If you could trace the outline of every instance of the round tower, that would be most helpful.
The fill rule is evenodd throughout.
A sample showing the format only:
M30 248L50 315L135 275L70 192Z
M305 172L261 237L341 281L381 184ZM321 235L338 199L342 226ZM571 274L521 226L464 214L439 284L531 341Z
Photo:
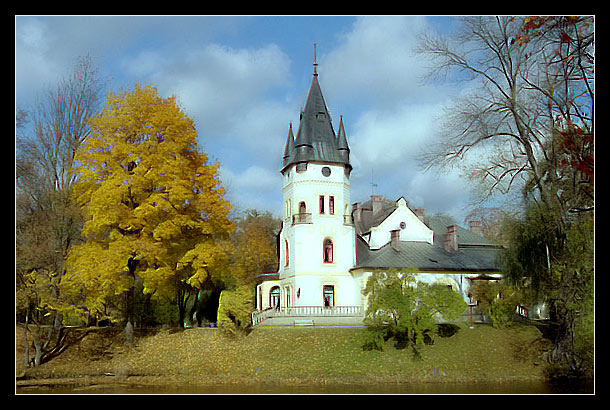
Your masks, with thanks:
M336 134L318 82L317 65L314 60L314 74L305 106L301 113L299 126L295 137L290 123L283 158L283 195L284 207L283 224L279 240L280 257L279 264L279 275L281 298L281 307L300 306L350 306L359 304L360 296L349 271L355 265L355 232L349 211L350 197L350 174L352 169L349 159L349 149L342 117L339 126L339 130Z

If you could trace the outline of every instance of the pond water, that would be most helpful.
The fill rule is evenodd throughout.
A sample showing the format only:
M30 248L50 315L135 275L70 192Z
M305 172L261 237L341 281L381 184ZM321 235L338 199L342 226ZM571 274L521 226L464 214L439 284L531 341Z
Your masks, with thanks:
M65 386L49 387L34 386L17 388L17 394L594 394L593 382L568 385L554 385L542 382L517 382L503 383L420 383L398 384L338 384L316 385L278 385L274 384L244 385L237 385L225 384L198 386L194 385L178 386L129 386L97 385L85 387L69 387Z

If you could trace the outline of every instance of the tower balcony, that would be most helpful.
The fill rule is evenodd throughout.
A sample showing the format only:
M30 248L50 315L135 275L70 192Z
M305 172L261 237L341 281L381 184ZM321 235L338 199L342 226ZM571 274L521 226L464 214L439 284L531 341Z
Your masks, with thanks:
M292 225L299 224L309 224L313 223L312 220L312 214L310 213L300 213L292 215Z
M353 221L352 216L351 214L346 214L348 215L343 215L343 221L344 225L354 225Z

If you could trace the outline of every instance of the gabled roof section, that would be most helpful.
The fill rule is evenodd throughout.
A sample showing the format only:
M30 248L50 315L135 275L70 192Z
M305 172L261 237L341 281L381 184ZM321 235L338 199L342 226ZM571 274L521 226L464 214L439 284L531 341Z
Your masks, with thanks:
M380 201L380 209L376 215L373 211L372 199L370 199L358 205L360 212L360 218L354 218L354 223L356 228L356 232L360 235L364 235L369 232L370 232L371 228L378 226L397 209L396 205L386 200Z
M355 220L357 232L357 262L354 269L381 269L396 268L400 269L415 268L421 271L448 271L499 272L498 258L501 248L488 239L460 226L456 226L458 245L457 251L451 252L446 251L443 245L445 234L449 225L455 225L451 218L440 216L426 216L424 222L434 233L433 243L419 241L399 240L393 246L389 242L377 249L371 248L361 235L366 236L372 227L378 226L398 208L385 201L380 203L381 207L376 216L371 213L372 201L367 201L358 206L362 211L360 225Z

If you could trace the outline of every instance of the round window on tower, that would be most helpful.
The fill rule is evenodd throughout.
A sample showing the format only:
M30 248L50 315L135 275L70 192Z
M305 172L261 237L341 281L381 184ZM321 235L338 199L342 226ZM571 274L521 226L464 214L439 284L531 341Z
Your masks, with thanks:
M400 229L404 229L406 228L406 224L404 221L400 223Z
M331 172L331 169L328 167L323 167L322 170L322 175L326 177L330 176Z

